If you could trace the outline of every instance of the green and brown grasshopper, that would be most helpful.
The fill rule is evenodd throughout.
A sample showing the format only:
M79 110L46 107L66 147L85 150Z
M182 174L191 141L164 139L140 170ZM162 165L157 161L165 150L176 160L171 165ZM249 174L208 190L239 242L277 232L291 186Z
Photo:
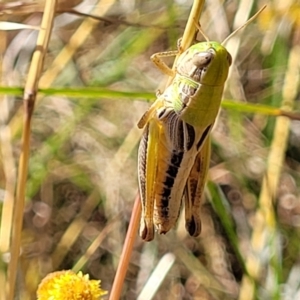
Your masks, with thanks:
M247 23L230 35L222 44L209 41L203 34L207 41L195 44L180 55L174 71L170 69L162 62L161 57L176 55L179 51L164 52L153 55L152 59L164 72L173 77L171 84L157 99L137 124L139 128L145 128L139 147L138 164L139 185L142 207L142 214L140 228L140 236L146 241L151 241L154 237L154 226L159 234L167 233L176 223L179 215L183 199L185 199L185 212L186 228L191 236L199 236L201 229L200 207L210 160L210 140L209 136L217 116L221 102L224 86L232 60L231 56L223 45L234 34L249 23L263 10L258 11Z

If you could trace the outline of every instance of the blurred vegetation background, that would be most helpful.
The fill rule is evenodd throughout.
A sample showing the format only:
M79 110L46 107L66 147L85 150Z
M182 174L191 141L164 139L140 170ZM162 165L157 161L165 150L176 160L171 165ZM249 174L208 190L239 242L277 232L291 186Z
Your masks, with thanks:
M163 88L167 79L152 63L149 58L155 52L176 49L177 41L182 35L192 4L191 0L164 1L104 0L67 0L59 3L40 86L46 93L39 95L32 122L31 150L22 236L21 260L17 272L16 299L36 299L36 289L42 278L49 272L66 269L80 270L101 281L102 288L109 291L112 285L137 190L137 148L141 133L136 126L137 121L155 98L155 91ZM232 101L232 107L221 111L212 134L212 154L210 176L203 212L203 232L199 238L190 238L185 231L183 219L179 220L178 227L165 236L157 236L153 242L145 243L138 236L124 286L122 299L295 299L300 296L300 188L300 122L251 113L249 103L299 110L300 1L279 0L269 1L227 1L207 0L201 19L203 30L211 40L221 41L266 3L267 9L242 32L228 43L229 52L233 54L234 61L224 95L225 99ZM23 87L38 33L34 30L0 31L2 72L0 111L0 175L1 192L0 263L0 286L5 287L10 242L22 123L22 96L16 88L13 95L6 95L6 87ZM1 20L36 25L40 24L44 3L3 1L0 6ZM148 280L154 270L157 281ZM5 299L4 289L0 290L0 300ZM242 113L235 103L244 104ZM103 19L93 18L82 14L98 16ZM94 87L104 88L95 93Z

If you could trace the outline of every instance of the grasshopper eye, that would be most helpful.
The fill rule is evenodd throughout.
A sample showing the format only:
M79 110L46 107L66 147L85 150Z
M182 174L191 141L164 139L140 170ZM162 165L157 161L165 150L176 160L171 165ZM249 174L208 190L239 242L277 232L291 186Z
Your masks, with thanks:
M202 68L208 66L209 64L212 60L214 56L215 55L211 52L199 52L194 55L192 59L192 63L198 68Z

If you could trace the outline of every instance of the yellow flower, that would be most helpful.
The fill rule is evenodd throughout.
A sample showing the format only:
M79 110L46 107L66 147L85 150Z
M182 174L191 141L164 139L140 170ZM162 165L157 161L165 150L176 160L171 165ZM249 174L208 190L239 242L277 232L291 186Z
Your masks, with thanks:
M77 274L72 271L68 270L69 271L62 271L54 272L49 274L43 279L38 288L37 295L38 300L98 300L101 296L108 293L100 288L100 280L89 280L89 274L83 275L81 271Z

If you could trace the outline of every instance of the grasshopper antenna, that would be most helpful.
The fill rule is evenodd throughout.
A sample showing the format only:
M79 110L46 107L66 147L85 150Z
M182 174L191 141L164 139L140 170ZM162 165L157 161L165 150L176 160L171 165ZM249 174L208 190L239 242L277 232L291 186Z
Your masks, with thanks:
M250 23L265 9L267 5L265 5L254 15L244 24L238 28L233 32L226 38L225 39L221 44L222 45L223 45L233 36L238 32L248 25ZM203 34L202 31L201 33Z
M202 29L201 25L199 24L201 23L196 22L195 18L194 21L195 25L201 34L204 38L208 44L210 44L210 40L209 39Z

